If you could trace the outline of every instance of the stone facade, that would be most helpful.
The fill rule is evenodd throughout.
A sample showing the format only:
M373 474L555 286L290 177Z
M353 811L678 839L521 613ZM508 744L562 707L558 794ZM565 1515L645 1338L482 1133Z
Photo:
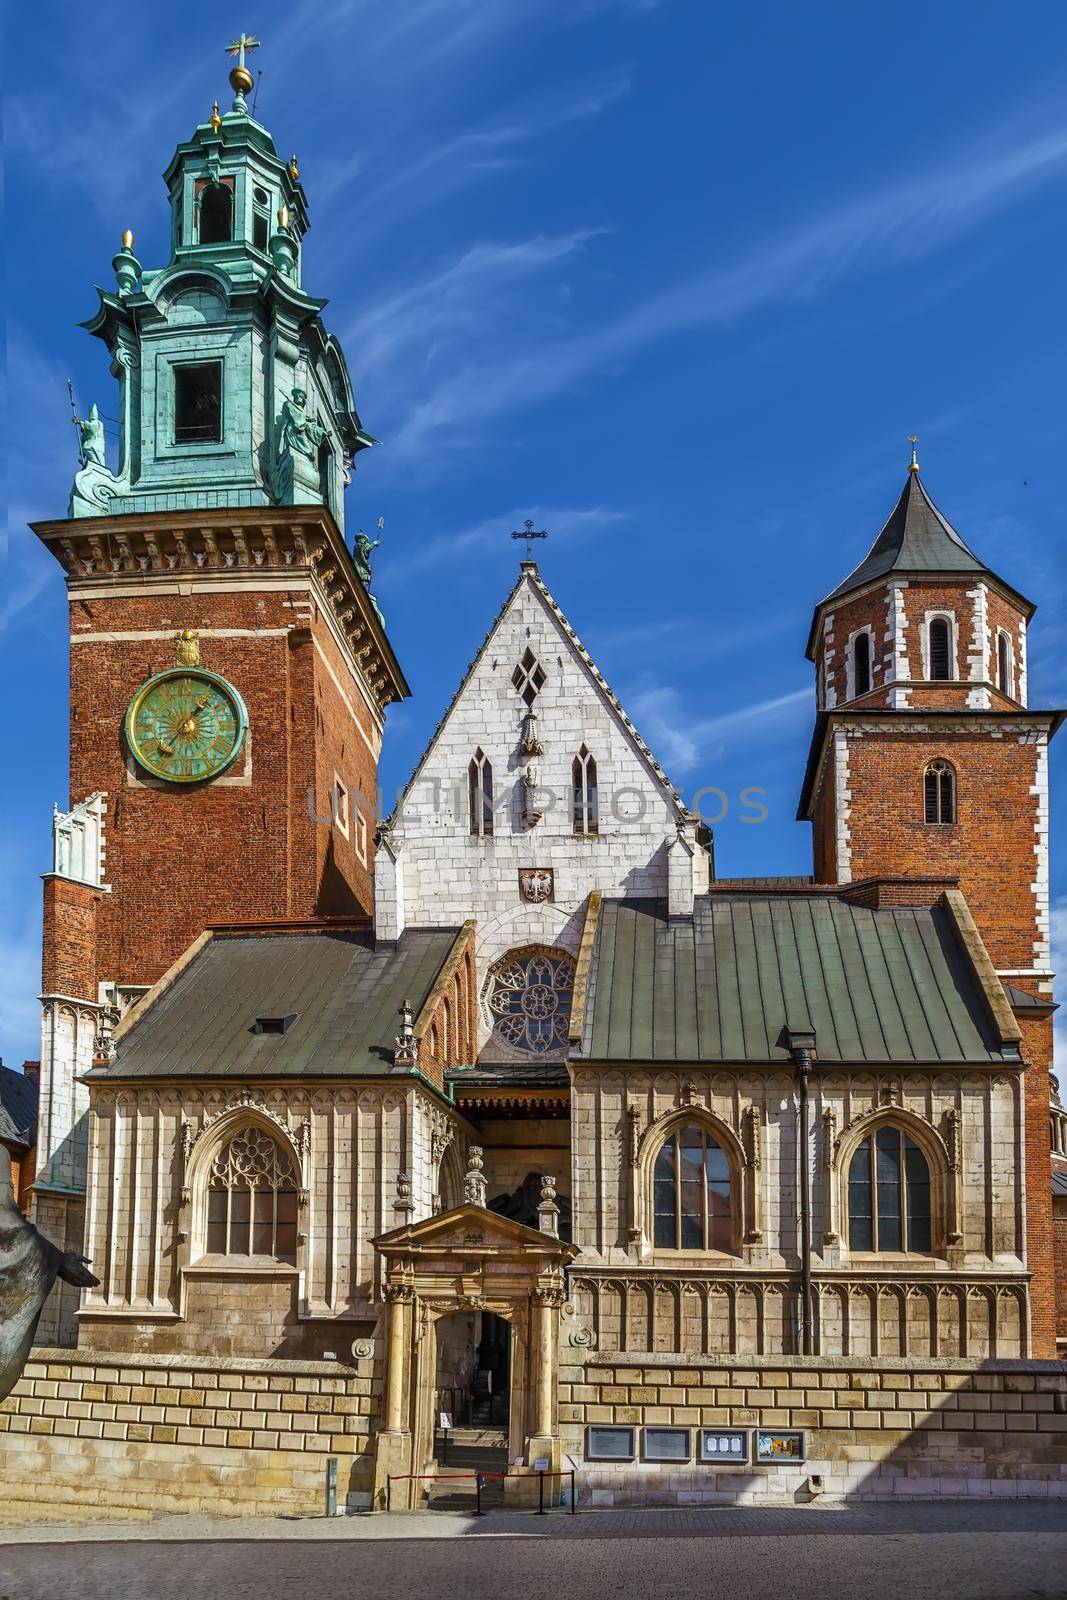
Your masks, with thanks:
M843 1500L1067 1495L1067 1377L1060 1362L986 1361L845 1357L830 1359L793 1357L784 1365L771 1358L748 1358L742 1366L732 1357L592 1353L569 1347L561 1375L560 1403L564 1444L577 1460L585 1460L589 1425L634 1428L634 1461L586 1461L583 1476L591 1505L794 1503L821 1497ZM697 1436L701 1427L738 1429L746 1435L746 1459L742 1465L698 1461ZM642 1432L650 1427L689 1430L686 1461L668 1464L642 1460ZM760 1430L792 1429L803 1432L804 1459L756 1461L756 1439Z

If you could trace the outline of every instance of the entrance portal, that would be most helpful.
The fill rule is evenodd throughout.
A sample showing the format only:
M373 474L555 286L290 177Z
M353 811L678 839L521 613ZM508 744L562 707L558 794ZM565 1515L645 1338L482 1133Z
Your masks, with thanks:
M448 1415L454 1428L506 1428L509 1420L511 1329L506 1319L488 1310L472 1310L441 1317L436 1324L436 1358L435 1395L437 1416Z

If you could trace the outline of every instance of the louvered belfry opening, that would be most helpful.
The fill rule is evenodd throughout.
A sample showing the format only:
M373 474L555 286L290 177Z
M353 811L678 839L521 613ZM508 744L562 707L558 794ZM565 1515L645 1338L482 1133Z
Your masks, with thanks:
M951 676L951 629L947 618L935 617L929 622L929 677L933 680L948 680Z

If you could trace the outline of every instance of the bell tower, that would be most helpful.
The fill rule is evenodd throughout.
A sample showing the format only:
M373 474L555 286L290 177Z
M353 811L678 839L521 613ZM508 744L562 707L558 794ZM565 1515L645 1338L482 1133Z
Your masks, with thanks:
M81 454L64 520L35 523L34 532L66 573L70 623L70 793L67 809L55 811L52 870L44 877L42 1108L34 1208L40 1227L69 1249L81 1243L85 1184L84 1070L109 1055L111 1029L122 1011L171 966L209 924L370 917L377 768L387 706L409 693L370 585L372 544L362 533L345 542L344 491L357 453L374 442L361 426L342 349L322 320L325 303L302 288L308 209L295 155L285 162L246 104L252 80L243 56L256 43L244 35L234 44L233 105L211 114L177 150L164 175L172 217L170 260L159 269L143 269L128 230L112 263L116 280L85 327L107 347L118 399L75 417ZM74 1295L39 1337L72 1341ZM118 456L108 461L101 410L119 417Z
M842 884L876 877L957 879L983 945L1018 1019L1027 1069L1028 1251L1034 1278L1034 1352L1055 1354L1051 1291L1051 1217L1048 1122L1053 972L1050 947L1048 747L1064 713L1029 708L1026 630L1036 607L973 553L923 485L913 439L911 460L898 501L864 560L815 609L807 650L817 674L817 714L798 816L812 822L815 881Z

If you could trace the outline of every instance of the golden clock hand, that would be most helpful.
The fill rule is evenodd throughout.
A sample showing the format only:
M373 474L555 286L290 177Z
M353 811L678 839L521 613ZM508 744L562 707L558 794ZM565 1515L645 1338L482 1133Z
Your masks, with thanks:
M210 697L210 690L207 690L197 703L196 710L202 710L207 704Z
M172 756L174 752L173 748L165 743L163 740L160 739L158 747L161 752L168 756Z

